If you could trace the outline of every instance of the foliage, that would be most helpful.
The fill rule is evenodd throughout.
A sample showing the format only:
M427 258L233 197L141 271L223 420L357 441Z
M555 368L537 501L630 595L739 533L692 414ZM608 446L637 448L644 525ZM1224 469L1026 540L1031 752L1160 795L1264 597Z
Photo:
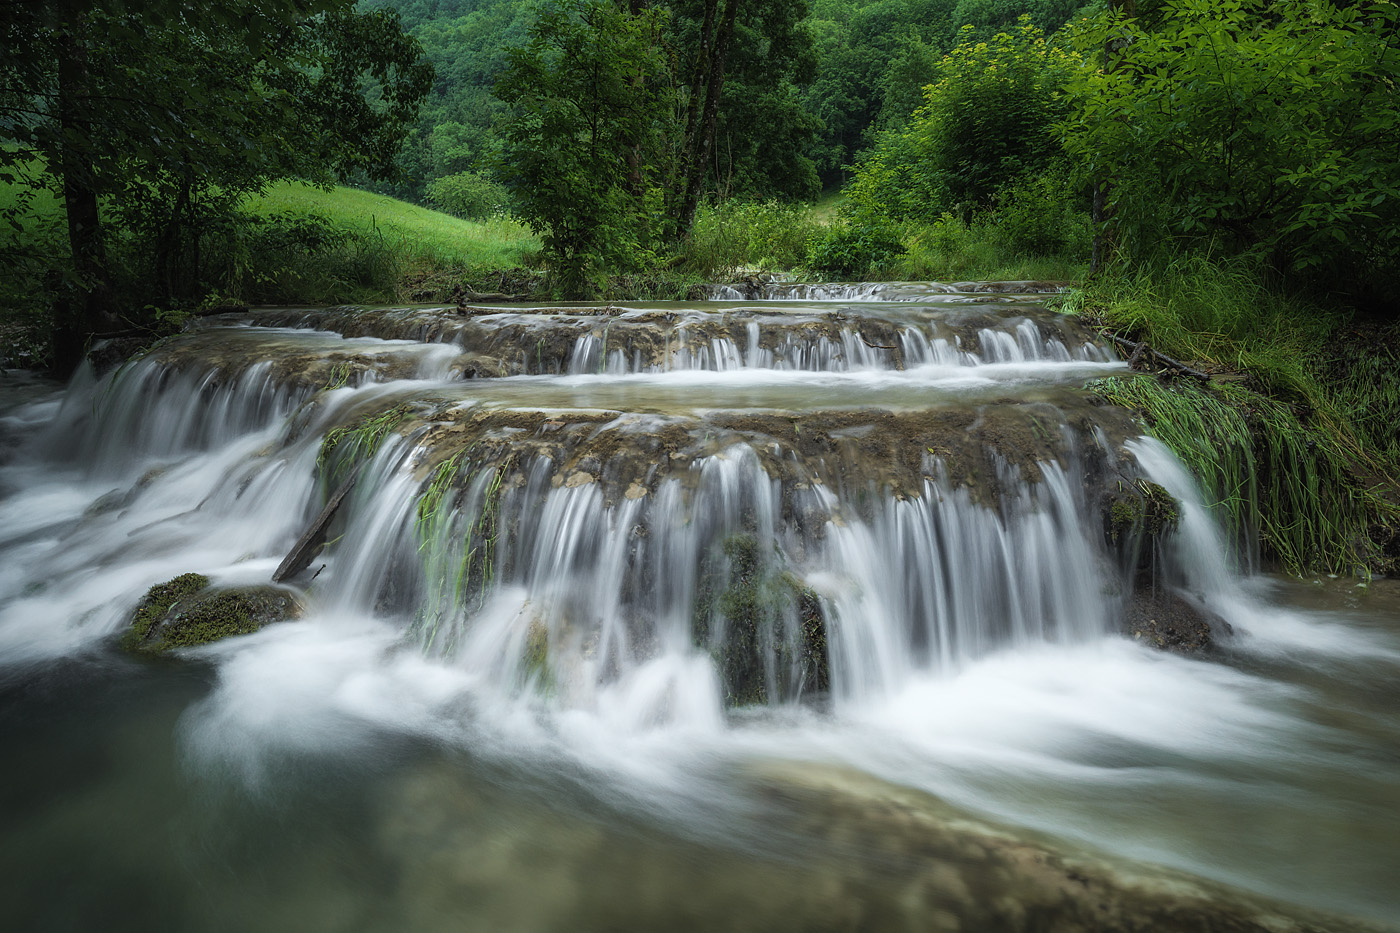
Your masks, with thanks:
M50 189L61 193L67 218L69 260L49 266L65 280L53 303L63 360L74 364L85 336L144 321L155 310L202 299L206 284L198 278L203 238L234 222L230 214L241 196L279 178L304 177L323 184L353 171L377 175L388 173L403 130L411 121L432 77L391 12L356 13L350 0L218 0L195 9L163 0L137 6L76 0L59 5L17 4L6 12L6 54L0 63L0 121L11 144L0 148L0 181L16 184L23 170L39 169ZM136 268L120 290L113 249ZM108 234L114 217L127 242ZM24 187L20 199L32 198L33 187Z
M1261 255L1277 268L1314 281L1348 275L1394 280L1400 270L1400 98L1395 88L1400 75L1400 5L1391 0L1336 3L1325 0L1287 0L1266 4L1253 0L1168 0L1158 9L1155 29L1121 14L1104 13L1077 32L1077 46L1098 65L1079 71L1069 86L1074 110L1061 129L1066 149L1091 177L1112 180L1109 199L1120 248L1133 258L1144 258L1171 236L1213 241L1218 248Z
M825 236L813 242L807 263L812 269L844 278L871 277L906 251L898 229L879 223L843 224L831 226Z
M1093 385L1108 400L1140 410L1155 434L1184 460L1205 486L1211 505L1225 513L1238 541L1246 547L1258 539L1266 554L1294 574L1312 568L1341 573L1362 573L1379 557L1369 538L1372 525L1391 525L1400 519L1400 510L1357 483L1351 457L1336 434L1316 424L1306 423L1294 408L1230 383L1216 390L1165 384L1152 379L1107 379Z
M769 200L760 202L731 201L720 205L701 205L691 232L681 249L681 266L690 271L712 277L724 277L742 270L789 269L801 264L806 258L809 241L825 228L814 218L811 209L804 206Z
M1091 249L1092 226L1089 214L1085 209L1086 200L1071 180L1071 173L1062 163L1055 163L1039 174L1022 176L998 191L986 222L992 225L997 242L1011 253L1029 256L1062 256L1074 259L1088 258Z
M663 134L672 110L665 60L657 41L664 19L657 9L634 15L620 10L605 0L565 0L541 11L525 47L509 50L509 65L496 87L496 95L512 107L512 117L502 125L504 151L496 169L509 188L519 215L539 234L555 275L555 288L563 297L583 297L595 292L605 269L635 269L647 259L660 233L658 170L662 163Z
M1339 571L1385 564L1367 541L1383 542L1400 528L1400 458L1393 429L1394 412L1400 411L1400 373L1384 327L1357 315L1317 307L1264 286L1257 264L1238 258L1213 261L1198 255L1183 255L1166 264L1112 269L1069 297L1066 308L1203 370L1249 381L1225 385L1207 393L1159 389L1134 379L1131 391L1114 389L1114 399L1149 411L1159 436L1184 459L1224 504L1243 543L1258 530L1268 551L1290 568L1324 567Z
M1046 281L1071 281L1079 279L1085 270L1081 255L1030 255L1010 245L1006 229L997 223L994 215L981 214L968 221L946 214L932 223L908 226L905 238L906 252L887 273L890 278L908 280L938 280L948 282L976 280L1001 281L1027 280Z
M509 193L505 187L480 174L471 171L438 178L429 183L426 192L426 201L437 209L457 217L480 220L506 213L509 205Z
M991 205L998 192L1031 173L1043 170L1059 152L1053 128L1067 106L1059 90L1071 68L1066 54L1047 43L1041 31L1023 16L1014 30L976 42L970 29L964 28L958 45L939 62L936 82L924 89L924 104L904 131L884 133L869 156L860 164L846 194L856 216L932 221L947 211L966 217Z

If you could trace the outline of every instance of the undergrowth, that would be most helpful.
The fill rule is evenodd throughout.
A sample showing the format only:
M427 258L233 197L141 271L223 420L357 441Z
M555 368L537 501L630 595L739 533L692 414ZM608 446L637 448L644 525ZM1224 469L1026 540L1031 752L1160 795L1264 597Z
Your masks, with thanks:
M1244 260L1217 261L1202 255L1180 255L1132 270L1114 269L1068 297L1063 309L1216 377L1208 389L1144 379L1106 380L1095 385L1107 399L1142 411L1155 434L1185 461L1226 514L1237 538L1248 542L1256 533L1265 554L1288 571L1323 570L1342 573L1395 569L1394 538L1400 526L1400 446L1394 426L1400 415L1400 382L1395 338L1400 336L1400 322L1376 322L1354 312L1319 307L1269 288L1264 270Z

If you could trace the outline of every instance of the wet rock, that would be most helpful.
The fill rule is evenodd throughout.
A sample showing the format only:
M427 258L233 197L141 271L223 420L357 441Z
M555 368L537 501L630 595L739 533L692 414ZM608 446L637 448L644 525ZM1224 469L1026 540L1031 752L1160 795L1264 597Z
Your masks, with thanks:
M1179 872L1081 854L984 821L924 792L892 785L863 773L808 763L799 765L774 762L754 766L750 776L770 818L785 820L796 833L828 842L819 848L837 859L844 853L860 853L864 864L907 893L902 902L909 914L899 928L981 931L1134 931L1138 933L1206 930L1245 933L1322 931L1337 928L1305 911L1234 891Z
M703 570L693 627L697 644L712 654L724 684L727 703L736 707L797 698L801 694L829 690L829 666L825 621L818 596L793 575L780 567L774 556L761 553L759 542L753 534L734 534L722 542L719 555L711 555Z
M1130 637L1155 648L1181 653L1196 653L1212 647L1216 635L1230 635L1232 630L1228 622L1216 615L1194 605L1181 596L1163 589L1155 591L1135 592L1125 612L1122 631Z
M297 594L290 590L271 586L213 587L206 576L190 573L152 587L134 611L131 626L121 639L122 647L134 653L160 655L177 648L194 647L235 635L250 634L269 624L299 618L305 610Z

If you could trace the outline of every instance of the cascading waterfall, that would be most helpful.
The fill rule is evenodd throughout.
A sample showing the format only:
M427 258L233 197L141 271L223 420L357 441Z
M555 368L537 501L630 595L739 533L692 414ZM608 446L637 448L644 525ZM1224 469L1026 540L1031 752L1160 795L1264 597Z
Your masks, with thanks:
M36 671L61 659L107 653L147 588L187 572L208 575L216 587L266 582L337 491L319 544L285 582L306 604L306 618L192 651L216 666L217 685L180 719L187 757L265 787L276 759L364 748L378 732L422 736L561 780L626 786L609 806L662 821L683 839L747 838L744 819L763 822L741 773L784 800L859 793L828 769L845 768L1092 851L1147 860L1263 894L1386 919L1400 907L1371 883L1393 864L1356 842L1377 864L1350 879L1332 871L1317 896L1298 898L1295 868L1266 860L1247 870L1203 828L1169 832L1165 815L1130 821L1133 794L1180 795L1212 813L1238 808L1259 836L1247 859L1279 846L1267 812L1233 803L1254 776L1278 784L1285 817L1325 802L1364 823L1371 804L1348 811L1318 782L1289 774L1286 747L1331 748L1306 703L1280 711L1311 688L1287 650L1321 652L1349 678L1400 670L1400 638L1352 625L1327 636L1306 612L1282 612L1234 569L1224 540L1185 469L1122 410L1099 404L1083 383L1128 372L1080 325L1023 300L908 286L817 290L776 284L755 299L735 294L688 306L261 311L195 328L99 380L81 375L64 396L4 411L0 426L19 452L0 465L0 671ZM1212 661L1159 654L1125 636L1133 612L1161 614L1165 595L1204 621L1223 646ZM1114 509L1150 482L1165 488L1178 512L1174 529L1152 540ZM1347 800L1385 800L1400 783L1394 769L1369 762L1345 779ZM1400 736L1400 724L1362 704L1348 714L1356 735ZM1275 666L1279 687L1221 661L1253 652ZM1142 691L1155 692L1187 726L1172 728ZM971 903L951 909L968 924L991 923ZM1101 809L1082 807L1083 787L1097 785ZM1219 748L1199 739L1209 728L1228 733Z

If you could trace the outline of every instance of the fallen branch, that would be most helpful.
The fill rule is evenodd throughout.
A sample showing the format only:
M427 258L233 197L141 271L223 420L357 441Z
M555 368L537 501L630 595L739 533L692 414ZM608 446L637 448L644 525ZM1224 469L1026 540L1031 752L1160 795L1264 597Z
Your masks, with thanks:
M1104 335L1120 348L1130 352L1127 362L1130 368L1136 368L1144 356L1148 356L1164 367L1175 370L1183 374L1206 381L1210 379L1209 375L1184 364L1148 346L1145 341L1136 342L1105 331Z

